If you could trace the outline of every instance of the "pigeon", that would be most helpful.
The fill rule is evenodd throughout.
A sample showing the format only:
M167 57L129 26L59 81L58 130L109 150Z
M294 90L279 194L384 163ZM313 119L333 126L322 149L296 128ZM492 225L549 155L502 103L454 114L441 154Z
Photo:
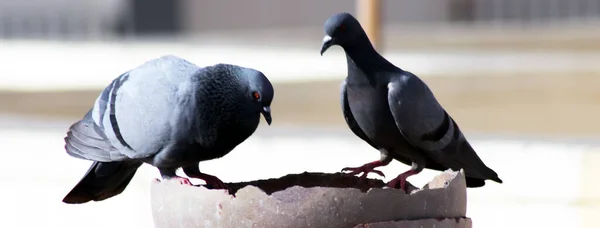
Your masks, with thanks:
M175 171L181 167L188 177L202 179L213 189L229 189L218 177L201 172L198 166L199 162L223 157L253 134L260 122L261 114L269 125L271 124L271 112L270 107L274 94L273 86L264 74L254 69L222 63L202 68L181 58L169 54L148 61L136 68L129 70L112 81L100 94L92 107L82 119L70 126L65 139L65 151L72 157L94 161L85 175L79 182L63 199L63 203L78 204L93 201L101 201L122 193L140 166L145 163L157 167L163 180L173 179L184 185L192 185L188 178L177 176Z
M388 61L377 52L357 19L346 12L333 15L324 24L325 35L322 42L321 55L334 45L342 47L346 55L348 75L341 84L341 107L346 123L354 134L380 152L381 156L379 160L357 167L348 167L341 170L353 176L362 173L361 180L370 172L384 176L383 172L374 168L388 165L394 159L411 166L409 170L399 175L386 184L391 188L399 188L407 191L406 179L421 172L425 168L439 171L464 169L467 187L473 188L484 186L486 179L502 183L496 172L486 166L473 149L453 119L440 104L428 86L418 77L412 73L397 67Z

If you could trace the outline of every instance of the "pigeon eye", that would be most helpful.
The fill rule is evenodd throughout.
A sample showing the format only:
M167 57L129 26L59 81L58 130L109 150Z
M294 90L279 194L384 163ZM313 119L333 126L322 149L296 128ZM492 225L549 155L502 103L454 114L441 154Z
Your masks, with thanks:
M257 100L260 99L260 94L257 92L253 92L252 94L253 98Z
M345 31L346 30L346 26L343 24L341 24L339 28L341 32L342 31Z

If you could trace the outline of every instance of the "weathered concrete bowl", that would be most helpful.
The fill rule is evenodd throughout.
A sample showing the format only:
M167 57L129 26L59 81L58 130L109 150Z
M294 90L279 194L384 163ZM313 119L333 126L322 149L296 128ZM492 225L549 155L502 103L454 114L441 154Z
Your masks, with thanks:
M435 178L420 190L411 185L411 194L405 194L402 190L382 188L385 184L380 180L370 179L366 182L360 182L358 178L339 174L310 173L292 174L276 179L261 180L243 183L227 183L235 194L235 198L223 190L211 190L204 187L183 186L178 183L169 181L153 183L151 189L152 210L155 226L168 228L181 227L215 227L222 228L261 227L288 228L301 227L335 228L342 227L406 227L471 228L471 221L466 216L466 186L463 172L446 171Z

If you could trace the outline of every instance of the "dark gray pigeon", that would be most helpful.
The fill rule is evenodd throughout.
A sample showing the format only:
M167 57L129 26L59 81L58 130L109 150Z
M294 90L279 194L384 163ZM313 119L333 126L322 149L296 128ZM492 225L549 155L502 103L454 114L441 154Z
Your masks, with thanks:
M339 45L344 49L347 58L348 76L341 85L341 107L346 121L352 132L381 152L381 159L355 168L345 168L341 171L349 171L353 175L363 173L361 178L365 178L370 171L383 176L382 172L373 168L387 165L394 159L408 165L412 165L411 169L403 173L388 183L388 187L406 189L406 178L419 173L425 168L441 171L449 169L455 170L464 169L468 187L484 187L486 178L501 183L503 182L494 171L485 165L465 138L456 123L438 102L429 88L420 78L410 72L398 68L377 53L360 24L353 16L347 13L339 13L329 18L325 23L325 36L322 43L321 56L330 46Z
M222 64L201 68L183 59L173 56L165 56L149 61L140 66L125 73L117 78L100 94L93 107L82 119L71 126L65 138L67 153L73 157L94 161L84 177L62 200L66 203L84 203L90 201L99 201L118 195L125 189L137 170L145 162L158 168L163 179L177 179L183 184L191 184L189 179L175 175L176 169L181 168L188 177L202 179L214 188L228 189L217 177L200 172L198 162L223 157L254 133L259 123L261 112L269 126L271 122L270 105L274 95L273 87L267 78L259 71L234 65Z

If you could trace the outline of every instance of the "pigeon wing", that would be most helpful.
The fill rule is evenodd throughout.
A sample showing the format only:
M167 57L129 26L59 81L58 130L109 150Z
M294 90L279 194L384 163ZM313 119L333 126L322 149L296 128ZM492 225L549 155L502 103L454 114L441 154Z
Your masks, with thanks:
M181 109L193 107L179 105L183 98L187 100L195 92L192 79L193 73L200 68L180 58L173 56L166 56L146 62L141 66L129 72L129 76L123 79L119 88L114 89L109 98L109 104L102 119L105 130L109 139L127 156L131 158L143 158L152 156L159 152L171 141L179 121Z
M425 156L432 159L442 165L455 170L464 169L469 176L483 179L488 178L501 182L496 173L484 165L484 164L466 140L455 122L440 105L427 85L417 77L408 73L392 79L388 86L388 102L391 112L394 117L397 127L408 142Z
M88 142L92 139L103 138L106 143L103 148L110 148L110 150L103 149L99 150L89 150L73 153L92 160L101 161L111 161L143 158L152 156L161 151L171 140L173 127L177 124L178 116L180 98L193 92L191 76L199 67L180 58L173 56L163 56L163 57L151 60L136 68L123 74L114 80L98 97L93 108L83 120L75 124L73 129L83 129L88 125ZM99 132L99 136L91 133L95 131ZM71 135L75 143L75 134ZM115 151L121 154L115 156ZM70 130L72 132L83 132Z

